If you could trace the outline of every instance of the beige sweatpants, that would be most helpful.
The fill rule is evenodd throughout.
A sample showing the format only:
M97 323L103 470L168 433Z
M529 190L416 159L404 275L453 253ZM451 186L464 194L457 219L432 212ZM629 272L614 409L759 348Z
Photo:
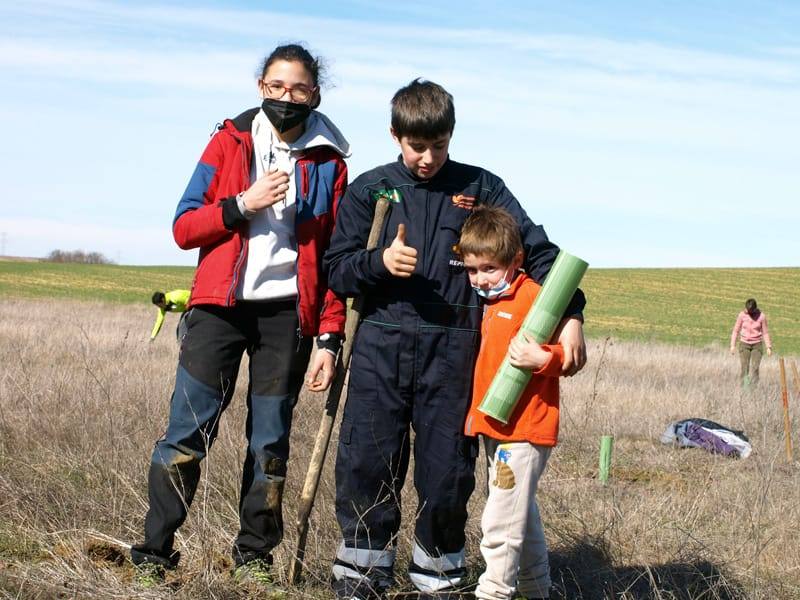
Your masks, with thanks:
M513 598L516 589L527 598L548 598L551 584L547 548L536 499L537 486L552 449L525 442L499 442L484 436L483 441L488 461L489 493L482 517L482 531L481 552L486 564L486 571L480 576L475 595L480 600L504 600Z

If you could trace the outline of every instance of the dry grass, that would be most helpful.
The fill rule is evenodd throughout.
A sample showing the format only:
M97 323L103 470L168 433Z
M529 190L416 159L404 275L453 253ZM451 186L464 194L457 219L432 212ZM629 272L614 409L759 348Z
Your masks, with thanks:
M590 344L591 362L581 375L563 384L562 439L541 485L540 502L552 553L553 574L562 598L680 599L784 599L800 597L800 511L797 500L800 471L785 460L776 359L764 359L762 386L755 392L743 392L735 385L736 360L718 347L695 349L663 345L593 340ZM200 490L177 543L185 558L164 589L146 593L132 584L132 569L114 541L139 541L146 504L146 470L152 445L165 425L177 354L170 322L156 343L147 343L152 314L148 307L45 301L4 300L0 310L0 598L245 598L249 593L231 582L229 549L236 530L239 473L244 451L242 386L222 423L219 438L206 463ZM698 450L678 450L662 446L657 439L670 420L700 415L747 431L757 451L745 461L719 458ZM326 583L338 533L333 513L333 486L330 462L323 479L308 541L306 580L290 598L329 598ZM276 553L280 573L286 571L295 536L291 525L320 412L321 397L302 397L296 413L286 506L287 538ZM481 473L472 506L467 545L473 577L480 572L478 523L485 479ZM614 433L616 441L611 483L603 488L596 479L599 436ZM400 570L407 561L415 494L407 485Z

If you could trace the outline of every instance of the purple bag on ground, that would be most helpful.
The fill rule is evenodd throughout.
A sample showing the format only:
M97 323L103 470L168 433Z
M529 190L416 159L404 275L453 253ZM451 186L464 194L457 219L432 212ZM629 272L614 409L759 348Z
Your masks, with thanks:
M702 448L710 452L730 456L744 458L748 457L752 451L752 447L748 439L742 431L733 430L715 422L698 418L693 418L674 422L669 425L661 438L662 443L669 444L676 444L682 447L695 447Z

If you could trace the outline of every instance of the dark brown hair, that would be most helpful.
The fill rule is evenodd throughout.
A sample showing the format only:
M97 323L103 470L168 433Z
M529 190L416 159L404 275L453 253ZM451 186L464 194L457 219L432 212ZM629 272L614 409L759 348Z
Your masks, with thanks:
M311 108L317 108L320 104L321 100L321 96L319 88L324 79L325 73L325 66L321 57L314 57L305 47L298 43L292 43L290 44L282 45L275 48L272 53L263 60L257 75L258 79L263 80L270 66L275 62L281 60L292 62L300 62L311 76L314 85L317 89L313 95L311 103Z
M476 206L463 225L459 242L456 248L457 252L463 257L470 254L490 258L505 266L511 265L518 253L522 252L523 248L518 224L509 212L502 208L490 206Z
M271 65L275 62L279 60L302 63L306 69L311 75L315 86L319 86L324 79L325 69L324 63L320 57L314 57L305 47L298 43L292 43L276 47L262 62L257 76L262 80Z
M407 136L431 140L447 134L452 134L455 124L455 113L452 95L447 92L443 87L435 83L417 78L396 92L391 101L391 126L397 139Z

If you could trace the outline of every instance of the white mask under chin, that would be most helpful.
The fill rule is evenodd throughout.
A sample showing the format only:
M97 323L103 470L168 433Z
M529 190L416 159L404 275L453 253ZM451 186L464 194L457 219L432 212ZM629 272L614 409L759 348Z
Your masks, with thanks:
M508 270L503 278L493 287L487 290L474 286L472 286L478 295L486 299L494 299L506 291L510 288L510 283L508 280Z

